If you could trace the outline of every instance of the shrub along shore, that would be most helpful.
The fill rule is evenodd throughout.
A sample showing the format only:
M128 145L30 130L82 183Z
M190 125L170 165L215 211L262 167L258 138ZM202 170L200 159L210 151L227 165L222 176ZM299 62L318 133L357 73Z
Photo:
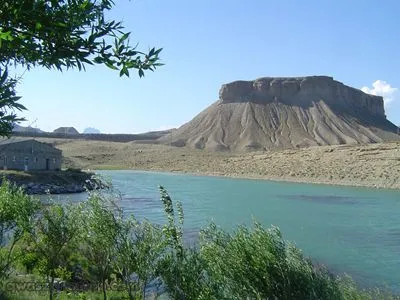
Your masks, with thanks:
M159 187L166 218L165 224L157 225L145 220L139 222L134 216L127 217L117 204L118 196L112 190L92 191L86 200L80 203L61 204L50 200L45 203L25 194L23 190L4 180L0 189L0 299L87 299L155 299L161 294L164 299L358 299L400 299L396 295L376 289L365 290L358 287L348 275L336 276L323 267L314 265L299 249L284 239L278 227L265 228L257 222L251 227L238 226L232 233L228 233L212 223L201 230L197 247L187 246L183 241L183 231L184 217L182 204L173 201L164 188Z

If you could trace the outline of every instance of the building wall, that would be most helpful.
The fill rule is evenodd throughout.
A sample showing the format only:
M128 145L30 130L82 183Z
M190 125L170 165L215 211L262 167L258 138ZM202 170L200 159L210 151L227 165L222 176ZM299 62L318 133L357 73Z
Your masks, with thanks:
M33 141L25 141L12 144L0 145L0 169L29 170L57 170L61 169L61 162L62 158L61 151L49 145L32 140Z

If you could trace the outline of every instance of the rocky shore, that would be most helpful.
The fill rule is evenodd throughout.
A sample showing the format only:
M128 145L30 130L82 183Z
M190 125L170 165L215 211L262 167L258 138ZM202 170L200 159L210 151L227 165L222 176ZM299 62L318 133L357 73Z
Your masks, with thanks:
M27 185L23 184L21 186L27 194L31 195L36 194L59 194L78 193L83 192L87 190L85 186L85 184L78 183L74 184L65 184L61 185L53 184L42 184L28 183Z
M12 171L0 171L1 179L6 179L23 189L28 195L39 194L57 194L78 193L100 188L104 188L105 186L100 180L94 177L94 173L81 171L77 169L69 169L61 171L36 171L32 172Z

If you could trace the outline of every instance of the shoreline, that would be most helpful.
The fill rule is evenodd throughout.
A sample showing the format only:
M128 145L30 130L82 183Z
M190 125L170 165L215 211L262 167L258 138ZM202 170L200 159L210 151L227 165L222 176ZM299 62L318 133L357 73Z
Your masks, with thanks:
M321 180L316 181L300 178L296 178L290 179L282 177L283 178L274 177L260 176L248 174L244 175L234 174L221 174L210 172L197 172L181 170L165 169L130 169L118 168L104 169L99 168L95 169L92 169L92 171L135 171L161 173L167 173L183 175L200 176L212 177L229 178L237 179L254 180L270 181L280 183L310 184L332 186L339 187L362 188L367 188L381 190L399 191L400 193L400 188L396 187L372 185L359 183L345 182L332 182Z
M342 186L363 187L378 189L400 190L400 142L391 142L370 144L318 146L296 149L274 150L237 153L238 152L213 152L202 150L158 144L120 143L113 142L80 140L50 140L62 151L64 157L63 166L67 168L94 169L117 169L159 171L163 171L175 173L248 179L255 179L285 182Z

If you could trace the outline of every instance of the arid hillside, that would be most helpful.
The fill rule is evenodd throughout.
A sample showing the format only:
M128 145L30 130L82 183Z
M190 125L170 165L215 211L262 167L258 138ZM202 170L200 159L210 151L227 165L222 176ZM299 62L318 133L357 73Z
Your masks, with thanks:
M53 143L64 152L64 167L77 167L87 169L127 169L184 172L197 174L280 180L286 180L290 181L393 188L400 189L400 142L381 143L361 145L341 145L312 147L299 149L263 151L245 153L217 152L175 147L163 145L94 141L58 139L43 139L45 141Z
M197 149L205 149L213 151L222 151L226 150L237 151L280 149L293 149L312 146L347 144L360 144L399 140L396 126L387 120L385 116L382 97L370 95L345 85L326 76L312 76L295 78L263 78L252 81L237 81L221 86L219 100L203 111L192 120L173 132L159 139L163 143L181 147L185 146Z

